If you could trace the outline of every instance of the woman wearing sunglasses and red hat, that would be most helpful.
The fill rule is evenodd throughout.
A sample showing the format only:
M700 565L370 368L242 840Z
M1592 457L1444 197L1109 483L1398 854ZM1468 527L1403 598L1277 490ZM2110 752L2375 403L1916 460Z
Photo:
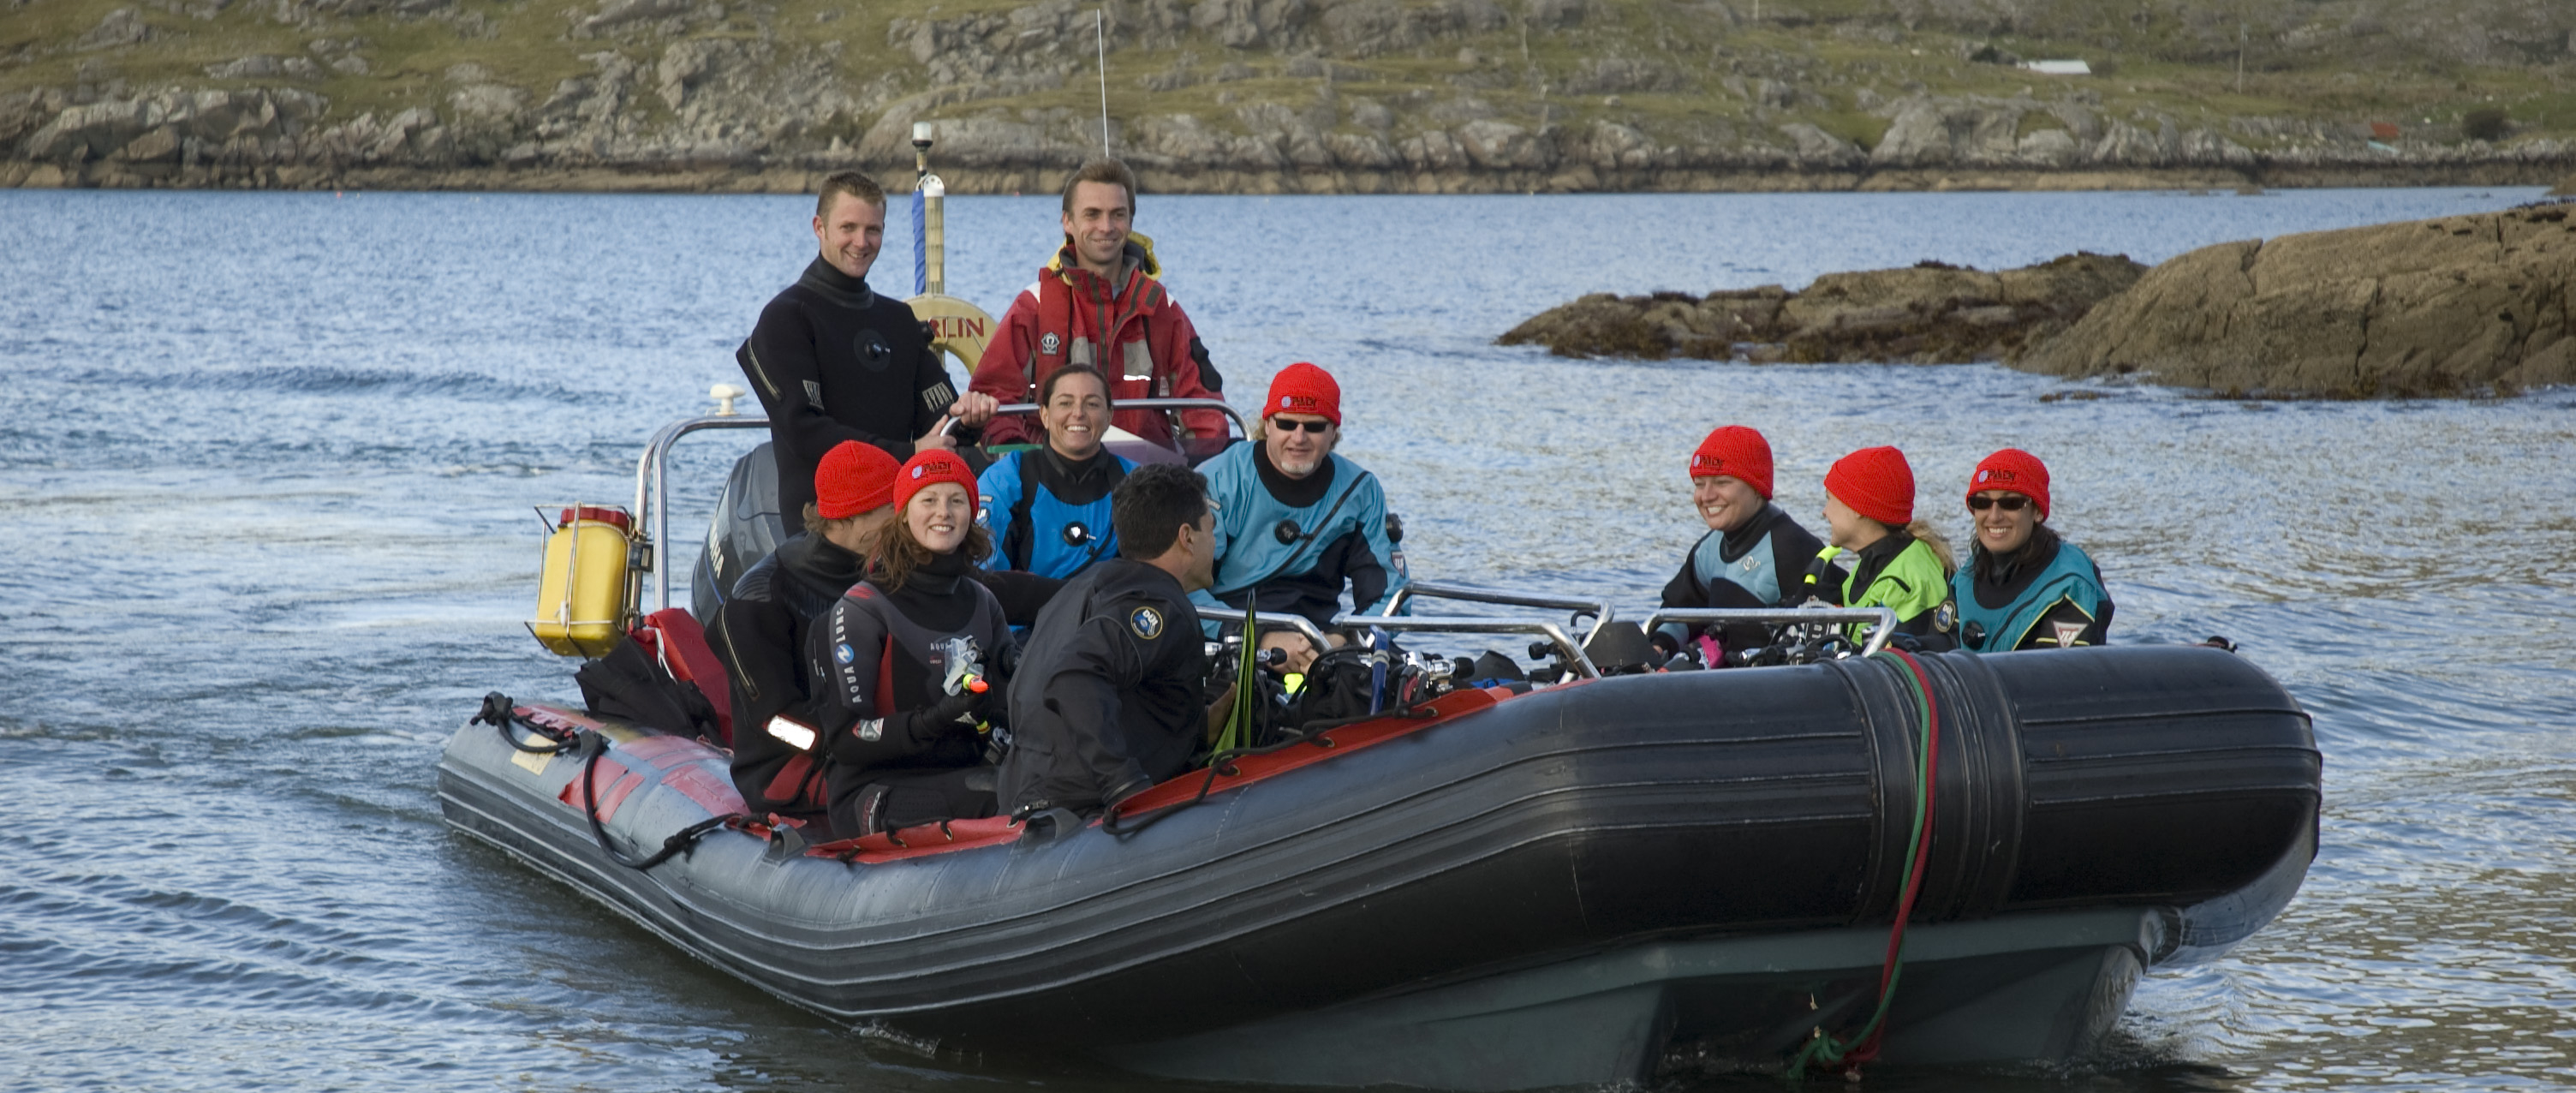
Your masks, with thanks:
M2049 513L2049 474L2042 460L2019 449L2005 449L1987 457L1974 471L1966 498L1976 531L1970 564L1952 579L1963 649L1991 652L2104 644L2114 609L2095 564L2083 551L2059 538L2045 523Z

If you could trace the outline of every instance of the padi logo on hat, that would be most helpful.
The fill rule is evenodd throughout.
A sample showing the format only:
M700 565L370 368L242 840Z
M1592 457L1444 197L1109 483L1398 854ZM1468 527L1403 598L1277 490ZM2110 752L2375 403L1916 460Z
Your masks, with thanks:
M1164 629L1164 621L1161 615L1155 608L1148 606L1140 606L1131 613L1129 621L1131 628L1138 637L1148 640L1156 639Z
M1991 470L1980 469L1975 474L1974 482L1983 483L1989 480L1993 473Z
M918 479L922 477L926 469L926 465L916 465L911 472L911 478Z
M1722 466L1723 460L1714 456L1702 454L1695 454L1692 458L1692 466L1694 470L1715 470Z
M1294 406L1294 396L1282 395L1279 400L1279 404L1282 409L1286 409Z
M1977 472L1976 481L1981 484L1990 482L1997 485L2008 485L2017 481L2017 475L2014 471L2007 469L1982 469Z

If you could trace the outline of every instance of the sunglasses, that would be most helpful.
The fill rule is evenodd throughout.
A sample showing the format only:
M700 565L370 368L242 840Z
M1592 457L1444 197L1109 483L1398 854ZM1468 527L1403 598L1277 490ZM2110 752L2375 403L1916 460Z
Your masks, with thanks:
M1991 497L1982 495L1972 496L1965 500L1969 509L1980 512L1999 505L2005 512L2019 512L2030 504L2030 499L2020 494L2007 493L1999 497Z
M1331 428L1331 423L1325 420L1303 421L1274 417L1268 423L1273 427L1289 432L1304 431L1320 435Z

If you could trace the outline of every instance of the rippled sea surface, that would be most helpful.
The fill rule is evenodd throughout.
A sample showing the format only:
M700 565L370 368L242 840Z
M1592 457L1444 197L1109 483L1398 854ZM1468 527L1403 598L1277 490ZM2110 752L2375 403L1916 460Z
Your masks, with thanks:
M1098 1089L1139 1084L1080 1068L981 1070L856 1037L739 985L440 823L432 765L483 692L571 698L570 670L527 637L542 530L531 505L627 497L635 454L656 424L698 411L760 307L813 254L805 200L767 197L0 192L0 879L0 1089ZM1490 343L1524 316L1584 292L1745 286L1932 259L1996 269L2083 248L2156 261L2207 242L2510 206L2534 191L2421 189L2203 198L2169 194L1729 196L1145 199L1141 220L1243 405L1288 361L1324 362L1345 384L1349 452L1384 478L1418 574L1650 598L1697 533L1681 474L1688 449L1714 423L1757 424L1779 450L1779 500L1811 517L1825 466L1851 447L1894 442L1914 457L1926 507L1965 533L1956 490L1978 456L2009 444L2043 453L2055 472L2055 523L2103 563L2125 642L2234 637L2313 712L2328 771L2323 850L2283 918L2213 966L2151 974L2109 1044L2067 1068L1873 1072L1868 1085L1908 1089L2576 1088L2576 450L2576 391L2478 403L2238 403L2140 387L2072 385L1990 366L1907 367L1575 362ZM972 197L951 205L952 290L998 312L1053 246L1052 200ZM674 540L689 542L740 434L682 449ZM909 226L900 204L877 287L909 294Z

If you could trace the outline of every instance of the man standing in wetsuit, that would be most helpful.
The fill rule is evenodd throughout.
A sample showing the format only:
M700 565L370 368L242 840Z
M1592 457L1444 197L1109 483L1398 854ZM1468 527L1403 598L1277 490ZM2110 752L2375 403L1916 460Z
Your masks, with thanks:
M971 392L1008 402L1035 402L1050 372L1065 364L1088 364L1110 379L1113 403L1151 397L1218 398L1222 382L1186 313L1157 279L1161 271L1147 238L1131 231L1137 184L1131 169L1116 159L1097 159L1083 165L1064 183L1061 220L1065 241L1034 283L1015 297L971 378ZM1132 408L1115 413L1114 425L1162 447L1178 449L1170 413ZM993 423L984 436L988 444L1033 443L1041 439L1027 418L1007 417ZM1228 435L1222 412L1195 409L1178 415L1190 435L1221 439Z
M1208 728L1207 663L1189 592L1208 586L1216 555L1212 513L1202 477L1180 464L1143 466L1127 476L1113 493L1113 517L1120 555L1091 566L1064 587L1031 629L1008 694L1015 741L999 767L996 791L1004 814L1061 808L1081 813L1116 803L1185 770Z
M825 178L812 227L821 253L796 282L765 306L753 333L737 351L737 360L769 418L779 478L780 511L791 518L814 500L811 480L821 457L839 443L854 440L877 447L899 461L924 448L953 448L991 418L996 404L988 395L956 392L918 319L906 304L873 293L864 280L882 246L886 195L871 178L853 170ZM941 435L941 425L952 416L963 435Z
M1662 606L1669 608L1758 608L1778 606L1800 589L1799 578L1824 544L1772 502L1774 457L1766 437L1750 427L1730 425L1713 430L1693 453L1689 470L1694 506L1708 528L1662 593ZM1743 650L1767 643L1769 630L1759 622L1704 628L1672 622L1654 634L1655 645L1669 655L1695 639L1716 642L1717 648L1702 647L1701 658L1713 668L1721 663L1713 654L1726 649Z

